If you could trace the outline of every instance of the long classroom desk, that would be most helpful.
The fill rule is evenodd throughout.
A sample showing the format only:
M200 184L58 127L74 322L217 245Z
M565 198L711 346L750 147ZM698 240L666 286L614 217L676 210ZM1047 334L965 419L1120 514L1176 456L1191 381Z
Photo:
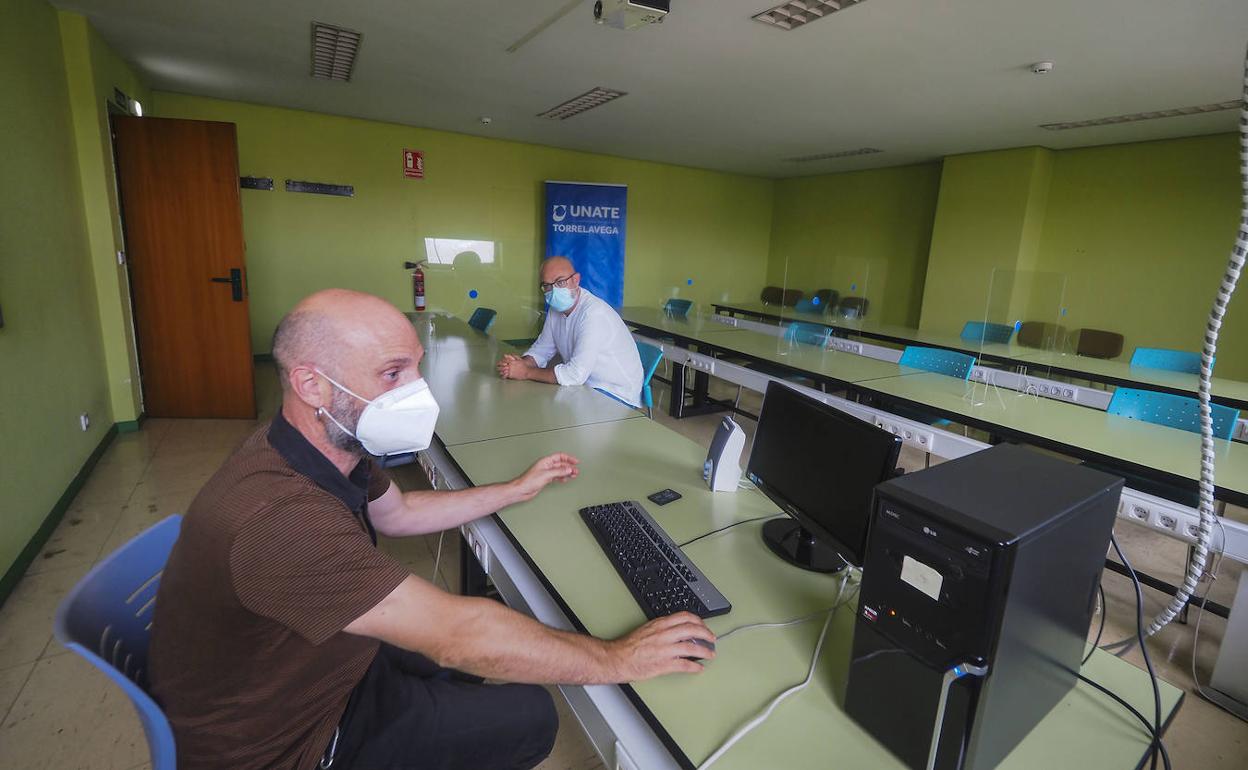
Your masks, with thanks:
M744 329L713 330L714 322L701 318L690 321L672 317L657 309L626 307L622 313L626 323L652 338L667 337L724 356L746 358L768 366L778 366L794 374L850 390L861 397L917 408L937 417L983 429L994 435L1040 446L1077 458L1101 463L1185 489L1195 489L1200 469L1199 435L1134 420L1098 410L971 383L873 359L872 376L863 376L862 365L848 360L864 356L806 346L802 353L782 355L775 336ZM1217 469L1215 493L1218 499L1248 507L1248 444L1215 439ZM673 403L682 398L683 374L673 376Z
M742 525L688 545L687 553L734 604L733 611L709 622L718 634L744 624L788 620L828 608L837 594L838 578L796 569L776 558L760 539L761 518L779 513L757 490L712 494L700 480L705 448L650 420L624 417L617 402L587 389L561 389L586 396L562 403L576 425L539 424L559 391L550 386L501 381L494 375L492 354L507 348L437 332L429 339L423 370L442 406L435 441L423 460L439 470L440 488L457 488L515 476L537 457L561 450L581 459L581 478L567 485L552 485L534 500L464 526L466 541L506 602L551 625L615 638L642 623L644 616L577 513L584 505L643 497L667 486L684 496L666 507L647 506L679 544L737 522ZM610 767L693 768L779 691L804 678L822 622L818 619L786 628L749 630L720 643L717 658L698 676L672 676L632 685L560 688L604 762ZM851 593L846 605L835 613L813 685L778 708L771 718L726 754L717 768L901 768L900 764L844 713L840 706L856 604ZM1127 711L1081 682L1001 764L1008 769L1086 766L1132 768L1140 766L1149 739ZM1146 714L1153 706L1147 674L1112 655L1096 651L1082 673L1116 692ZM1182 701L1183 692L1162 682L1163 710L1168 723ZM465 435L480 435L482 410L490 410L501 422L492 437L463 441ZM484 401L506 402L510 417Z
M828 314L807 313L760 303L712 303L717 312L761 319L777 323L798 321L830 327L839 333L899 345L921 345L963 352L997 365L1094 382L1117 387L1139 388L1193 397L1198 391L1198 379L1196 375L1142 367L1134 367L1125 361L1098 359L1061 351L1036 349L1014 343L980 343L953 335L930 332L903 326L883 324L865 319L847 319ZM1216 377L1212 381L1211 393L1214 402L1248 411L1248 382Z

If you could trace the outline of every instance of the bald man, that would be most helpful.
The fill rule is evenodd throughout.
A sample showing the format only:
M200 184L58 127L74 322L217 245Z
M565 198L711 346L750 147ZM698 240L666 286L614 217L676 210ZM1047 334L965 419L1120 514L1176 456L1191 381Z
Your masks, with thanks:
M540 336L523 356L505 354L496 367L504 379L529 380L565 386L586 385L603 390L631 406L639 406L643 376L643 371L636 345L623 321L612 307L580 285L580 275L566 257L556 256L545 259L541 265L539 287L544 294L549 309Z
M251 769L532 768L552 747L558 723L550 696L538 683L618 683L701 669L689 657L714 657L691 639L714 640L702 620L687 614L656 620L613 642L552 629L489 599L449 595L376 549L376 533L398 538L446 530L536 496L548 483L576 478L578 460L562 453L542 458L518 479L460 491L400 491L362 449L400 425L421 431L422 425L377 406L378 419L360 420L368 403L390 392L417 412L425 394L418 367L424 353L412 326L392 305L369 295L337 290L309 296L281 321L272 344L284 394L280 413L248 439L209 480L187 510L158 592L149 662L151 689L173 726L180 770L211 768ZM527 684L485 685L481 676Z

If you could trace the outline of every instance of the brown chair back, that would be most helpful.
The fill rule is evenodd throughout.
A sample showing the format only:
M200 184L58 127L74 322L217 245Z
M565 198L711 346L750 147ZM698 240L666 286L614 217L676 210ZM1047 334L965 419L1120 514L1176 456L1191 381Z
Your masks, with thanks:
M1017 334L1017 343L1023 346L1051 350L1059 350L1064 345L1067 331L1062 325L1052 323L1035 321L1026 321L1021 324Z
M865 297L846 297L840 301L838 311L841 316L864 317L867 313L869 302Z
M782 295L781 304L788 307L793 307L804 297L804 293L802 290L792 289L784 289Z
M1077 330L1076 353L1085 356L1104 359L1116 358L1122 353L1124 342L1123 335L1109 331L1086 328Z
M783 298L784 292L781 287L773 286L767 286L761 291L760 298L764 304L775 305L780 305Z

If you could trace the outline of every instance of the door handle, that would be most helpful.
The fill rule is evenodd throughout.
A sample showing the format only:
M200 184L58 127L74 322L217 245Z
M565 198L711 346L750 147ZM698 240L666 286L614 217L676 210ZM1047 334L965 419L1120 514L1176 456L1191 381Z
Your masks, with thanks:
M210 282L230 284L232 289L232 300L236 302L243 302L242 270L238 268L232 268L228 277L212 277Z

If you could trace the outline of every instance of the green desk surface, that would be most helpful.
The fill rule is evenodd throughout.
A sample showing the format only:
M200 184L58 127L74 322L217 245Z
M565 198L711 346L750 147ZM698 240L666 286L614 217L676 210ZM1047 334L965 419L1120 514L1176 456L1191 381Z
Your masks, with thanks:
M606 421L639 419L642 413L588 387L564 387L542 383L501 380L494 366L501 355L512 350L472 331L490 344L472 344L471 339L435 330L433 342L428 344L420 368L440 406L437 435L446 446Z
M661 311L644 308L625 307L621 314L626 322L656 333L661 331L679 335L685 338L737 352L756 360L768 361L831 378L846 383L855 383L881 378L899 376L911 371L895 363L850 353L787 341L781 337L754 330L729 327L697 315L686 320L664 318Z
M1139 421L1097 410L1002 389L991 388L932 373L869 381L864 387L872 392L933 407L945 414L960 415L986 424L1047 440L1057 445L1074 447L1149 469L1193 480L1199 479L1200 435L1195 433ZM1217 439L1215 443L1217 488L1248 496L1248 444Z
M453 342L463 346L481 347L492 346L498 347L503 344L491 336L477 331L465 321L455 317L433 311L421 313L410 312L406 314L416 328L421 342L426 348L446 342Z
M581 477L570 484L552 486L534 500L507 510L499 518L583 627L594 635L613 639L644 622L644 616L577 513L585 505L630 499L641 501L678 543L733 523L778 512L759 492L712 493L700 481L705 449L649 420L628 420L451 447L447 450L474 484L516 476L538 455L565 450L581 458ZM676 675L632 685L642 701L689 759L698 764L779 692L804 679L822 622L820 618L788 628L746 630L718 643L718 658L697 675ZM857 602L851 601L835 614L813 684L778 707L769 720L731 749L716 768L897 768L901 765L843 712L840 706ZM718 634L744 624L790 620L831 606L840 579L797 569L775 557L761 541L760 522L749 522L691 544L685 551L734 605L732 612L708 622ZM1004 768L1135 768L1149 741L1132 716L1089 687L1078 685L1007 759ZM1111 655L1096 653L1084 674L1117 692L1144 713L1152 713L1151 687L1144 672ZM678 490L683 498L662 508L645 500L645 495L667 487ZM1170 715L1183 696L1175 687L1163 683L1163 709Z
M1036 376L1045 376L1045 368L1059 370L1058 374L1128 387L1161 388L1174 392L1196 394L1197 375L1172 372L1144 367L1133 367L1125 361L1097 359L1060 351L1035 349L1012 343L1006 344L988 343L977 345L953 335L928 332L908 327L876 323L869 319L846 319L828 315L796 312L791 308L782 308L757 302L744 303L717 303L718 307L790 321L802 321L827 325L846 332L872 338L939 347L965 352L988 360L1024 364ZM1241 408L1248 408L1248 382L1219 378L1215 378L1212 385L1212 394L1216 400Z
M1195 394L1198 389L1198 375L1167 371L1145 367L1135 367L1124 361L1099 359L1053 351L1033 351L1022 357L1022 361L1031 371L1037 371L1044 367L1051 367L1086 374L1088 379L1118 381L1129 388L1133 382L1146 387L1153 386ZM1214 377L1211 390L1213 397L1248 405L1248 382Z
M946 348L989 359L1008 360L1020 359L1037 352L1036 349L1012 343L980 343L964 339L956 335L931 332L905 326L879 323L871 319L848 319L829 314L797 312L791 308L782 308L757 302L745 303L716 303L717 307L784 321L801 321L829 326L847 333L903 345L910 344Z

